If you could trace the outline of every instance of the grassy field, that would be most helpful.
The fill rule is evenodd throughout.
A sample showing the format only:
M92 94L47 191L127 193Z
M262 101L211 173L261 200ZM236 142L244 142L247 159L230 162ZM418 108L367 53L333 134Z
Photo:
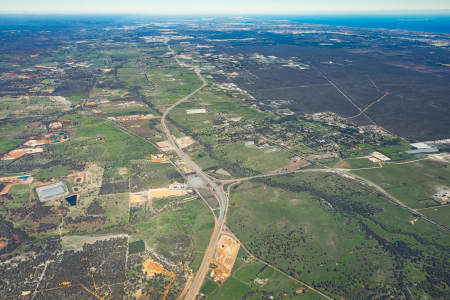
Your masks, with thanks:
M450 213L450 206L442 206L444 207L431 208L424 210L421 211L423 214L435 220L439 223L444 225L448 227L450 227L450 217L449 219Z
M112 161L140 159L157 152L155 147L139 138L127 134L119 130L111 123L95 117L84 117L77 120L78 124L74 137L68 142L52 146L64 156L83 161Z
M212 168L223 168L235 176L241 177L264 173L284 167L289 164L290 160L291 154L286 151L271 146L259 149L255 147L249 147L245 146L244 142L238 142L234 143L224 143L212 145L208 145L203 149L196 152L192 155L193 160L200 165L203 169Z
M434 268L442 270L446 264L442 268L434 264L438 262L444 263L447 254L438 249L450 247L450 237L435 226L420 220L413 224L409 221L414 218L410 213L391 204L386 200L367 193L335 175L308 173L262 179L244 183L234 189L231 195L229 225L232 230L253 254L273 264L287 273L316 287L334 297L344 297L350 299L362 299L379 296L388 293L401 295L404 291L404 286L416 285L417 295L433 295L437 298L442 297L444 290L438 287L444 280ZM433 282L434 286L430 287L429 282Z
M142 240L146 243L146 248L152 248L172 261L187 261L194 270L198 267L209 240L213 227L213 220L208 209L198 199L178 206L177 210L166 210L160 214L155 216L146 218L146 220L133 225L135 228L135 233L131 236L130 241Z
M405 164L396 164L392 163L386 164L380 169L363 170L353 171L356 174L366 178L374 182L396 197L407 205L413 208L422 208L440 204L433 200L433 195L437 186L442 185L448 186L450 181L450 164L438 162L430 160L424 160Z
M289 162L291 154L283 150L277 148L269 147L262 149L250 148L241 142L236 143L230 143L220 147L219 150L224 155L225 159L232 163L236 163L245 168L251 169L261 173L263 173L286 166Z
M207 296L207 299L265 299L271 297L275 299L301 299L305 300L314 299L321 299L320 295L306 288L300 295L295 292L305 286L294 281L287 276L277 271L263 263L248 259L248 254L241 248L230 278L229 278L220 286L208 277L202 287L201 292Z
M197 105L192 102L186 102L179 105L170 112L170 118L176 121L181 127L190 131L190 132L197 133L210 129L212 129L212 123L216 118L213 113L210 112L197 114L187 114L186 110L193 109L200 109L206 107Z
M8 148L13 146L15 143L17 147L19 145L26 140L22 137L30 135L39 135L44 131L43 127L38 126L42 124L38 122L34 123L30 123L26 121L22 120L16 120L14 121L3 121L0 127L0 135L1 139L0 144L1 150L5 152L10 149Z
M59 178L67 175L71 173L71 170L64 166L56 165L58 166L53 166L48 168L40 169L37 170L34 175L35 175L36 179L46 179Z
M150 99L153 105L157 106L172 104L183 95L187 95L196 89L201 86L201 82L193 71L188 69L179 67L173 59L167 58L149 58L146 62L146 67L145 71L148 76L146 85L141 91L144 96Z
M129 216L129 193L123 193L121 194L114 194L104 195L99 198L101 205L105 212L105 216L109 219L108 226L125 226L128 224Z
M211 158L207 152L199 151L201 152L197 152L194 156L192 156L193 161L197 164L203 169L215 168L220 166L221 164L221 162L215 159Z
M239 99L228 96L222 91L209 87L207 87L198 93L190 100L198 105L202 105L207 106L208 110L223 114L227 116L227 118L235 118L242 117L242 120L247 121L257 120L261 120L267 117L267 113L263 113L251 107L246 103Z
M190 101L180 104L171 112L170 117L186 134L194 137L198 143L192 157L203 169L222 167L238 176L262 173L286 166L289 162L290 154L277 148L269 147L259 149L255 147L246 147L243 142L225 142L231 139L244 139L243 135L238 137L232 133L227 137L227 132L242 131L242 127L236 128L232 126L219 127L224 124L237 117L242 122L250 123L263 120L269 114L260 112L241 100L227 96L222 92L210 87L207 87L195 95ZM195 114L187 114L186 110L204 108L207 113ZM226 140L219 143L219 137Z
M122 67L123 68L118 69L117 76L118 79L126 83L127 87L132 89L133 88L139 88L148 84L147 79L146 81L145 73L139 68L139 64L137 62L131 61L130 61Z
M233 277L229 277L226 281L220 288L214 290L208 297L208 299L219 299L217 300L224 299L222 300L229 299L242 299L251 292L251 288Z
M154 113L154 111L142 102L134 101L115 101L99 105L98 108L102 113L105 117L113 116L113 117L125 115L142 114L147 114Z
M357 158L353 159L347 159L338 161L334 167L338 168L351 169L368 168L379 167L379 165L378 164L373 162L366 158Z
M55 101L51 101L49 97L41 96L32 96L28 97L19 98L5 97L0 97L0 118L22 118L34 116L39 115L52 115L56 114L60 112L68 106L57 104L59 103Z
M167 187L175 181L183 181L183 179L176 170L171 164L155 163L141 160L139 161L133 161L131 165L130 176L130 187L132 192L137 192L145 190L152 188L160 188Z
M12 149L20 145L25 141L21 139L9 139L3 140L3 138L0 142L0 155L7 152Z
M14 198L9 200L5 201L4 206L10 209L27 207L30 203L30 186L26 184L22 185L16 185L12 186L9 192L9 194Z

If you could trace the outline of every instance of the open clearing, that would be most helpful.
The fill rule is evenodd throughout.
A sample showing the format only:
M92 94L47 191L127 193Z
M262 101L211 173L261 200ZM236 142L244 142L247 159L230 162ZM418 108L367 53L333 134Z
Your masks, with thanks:
M356 174L366 178L377 184L407 205L413 208L422 208L432 206L439 205L440 201L434 200L435 191L438 186L447 185L450 181L450 164L446 163L429 160L420 161L404 164L386 163L383 168L363 170L351 171Z
M229 236L224 234L220 238L217 245L216 250L214 257L210 263L216 266L211 270L211 276L215 281L219 283L223 283L230 275L234 265L237 256L239 251L240 245L238 241Z
M439 247L447 247L448 241L446 233L431 224L418 219L413 225L409 222L413 217L409 212L393 205L385 199L366 192L335 175L312 173L263 178L243 183L233 189L230 202L230 215L227 222L229 227L244 245L256 256L270 263L291 275L336 298L343 297L362 299L381 294L388 290L401 294L402 284L395 275L396 269L403 270L405 276L404 283L411 288L413 284L421 285L428 271L424 258L415 254L420 249L426 253L435 253ZM423 294L419 289L415 289L418 295ZM436 281L442 280L435 276ZM444 259L445 253L440 259Z
M87 244L93 244L98 241L103 241L115 238L128 238L128 234L119 234L115 235L111 235L93 236L76 236L78 235L64 236L62 238L62 246L64 251L69 251L71 250L76 251L80 251L82 250L84 245Z
M176 142L179 146L182 149L186 148L194 144L196 142L191 138L193 137L186 136L184 137L178 138L177 137ZM156 143L161 150L165 152L175 151L169 141L164 141Z

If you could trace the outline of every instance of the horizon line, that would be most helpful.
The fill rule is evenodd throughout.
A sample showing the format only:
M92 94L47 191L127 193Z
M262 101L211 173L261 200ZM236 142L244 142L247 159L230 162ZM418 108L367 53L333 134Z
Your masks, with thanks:
M193 12L188 13L178 12L118 12L112 11L96 12L78 11L80 12L64 11L44 11L40 12L26 11L0 11L0 15L100 15L149 16L209 16L213 15L220 16L256 16L261 15L284 16L307 15L315 14L318 15L346 14L367 14L371 15L378 14L411 14L415 15L420 14L431 14L450 15L450 8L446 9L429 9L425 10L421 9L409 9L387 10L360 9L358 10L331 10L327 11L323 10L308 10L296 12L247 12L201 12L197 13Z

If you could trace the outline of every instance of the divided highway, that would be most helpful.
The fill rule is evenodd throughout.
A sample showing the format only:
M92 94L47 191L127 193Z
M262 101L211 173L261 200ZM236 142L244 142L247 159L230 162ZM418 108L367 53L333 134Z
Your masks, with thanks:
M165 110L161 119L161 125L164 132L177 155L187 165L199 176L215 196L219 204L220 210L218 217L215 220L215 226L199 269L187 289L184 300L195 300L200 290L209 269L210 262L214 255L217 244L225 224L228 206L228 196L223 189L223 184L240 182L254 178L261 177L272 176L277 174L268 174L245 178L230 180L216 180L222 184L218 185L213 179L203 172L202 168L190 159L189 155L186 154L177 143L166 123L167 116L175 107L189 99L208 85L208 83L201 74L199 68L195 66L187 66L192 68L203 84L190 94L181 98ZM351 177L352 181L356 181L361 180L385 196L395 204L406 209L419 216L425 220L438 226L449 233L450 229L425 216L416 210L412 209L401 202L379 186L372 182L355 174L350 174L342 170L322 166L324 169L310 169L296 171L299 172L328 172L335 173L345 178ZM188 65L180 63L172 49L168 46L169 50L175 55L174 57L179 66L185 67ZM321 295L329 299L329 297L317 291ZM290 152L292 150L286 149Z
M213 182L209 176L194 162L190 158L179 146L170 131L166 122L167 116L171 110L181 103L188 100L202 89L208 84L201 74L199 68L193 67L194 70L199 79L202 81L202 85L197 89L188 95L180 99L165 111L161 119L161 125L164 132L179 158L183 160L185 164L189 166L203 181L210 189L215 196L219 203L220 208L220 212L215 225L214 230L211 236L209 244L206 250L200 267L186 293L185 300L194 300L196 297L201 287L207 272L209 268L210 262L214 255L217 244L225 223L226 216L228 205L228 199L222 187ZM175 55L175 60L180 66L182 65ZM172 49L168 46L169 50L173 53Z

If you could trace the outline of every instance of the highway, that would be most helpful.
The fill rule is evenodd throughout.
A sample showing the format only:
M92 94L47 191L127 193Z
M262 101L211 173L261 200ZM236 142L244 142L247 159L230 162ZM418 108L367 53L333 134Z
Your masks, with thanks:
M202 85L197 89L188 95L180 99L166 110L165 111L161 119L161 124L162 128L178 157L196 173L210 189L215 196L219 203L220 211L219 215L215 224L213 232L211 236L209 244L205 252L201 265L186 293L185 300L194 300L196 297L200 289L209 268L210 262L214 255L219 238L224 226L228 207L228 198L225 193L222 186L217 185L196 163L192 161L188 155L180 148L167 125L166 121L167 117L171 110L181 103L185 102L201 90L208 84L201 74L199 68L192 66L193 69L198 77L202 81ZM175 54L175 61L181 66L186 66L186 64L181 64ZM173 50L168 46L169 50L174 54Z
M184 63L180 63L175 53L168 44L169 51L173 54L178 65L182 67L191 67L203 84L190 94L181 98L165 110L161 119L161 125L164 132L178 157L196 173L215 196L218 201L220 209L219 215L215 220L215 225L207 248L205 251L200 267L187 290L184 300L195 300L200 290L209 269L210 262L214 255L219 238L224 229L228 207L228 196L223 189L223 184L227 183L235 183L258 177L272 176L277 174L269 174L227 181L216 180L222 183L220 186L211 177L204 173L201 167L191 160L189 156L180 148L166 123L167 116L175 107L191 98L209 84L201 74L200 69L195 66L188 66ZM407 206L374 183L354 174L350 174L342 170L326 167L323 169L318 169L300 170L296 172L309 172L313 171L326 172L330 172L338 174L345 178L352 177L353 181L361 180L384 195L395 204L406 209L415 214L421 217L426 221L430 222L438 226L442 229L448 232L449 229L433 220L428 218L419 212Z

